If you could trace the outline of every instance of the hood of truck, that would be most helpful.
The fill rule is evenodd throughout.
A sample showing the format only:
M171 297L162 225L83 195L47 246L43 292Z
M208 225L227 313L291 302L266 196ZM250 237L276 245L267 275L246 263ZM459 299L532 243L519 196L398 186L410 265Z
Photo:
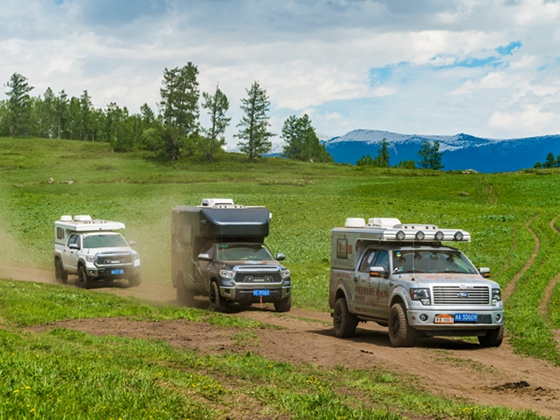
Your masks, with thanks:
M83 248L83 252L89 254L87 255L106 254L124 254L133 253L134 251L129 247L111 247L107 248Z
M446 284L457 285L466 284L464 285L487 286L494 288L501 288L495 281L483 278L480 274L446 273L407 273L405 274L400 274L392 275L391 278L397 280L413 281L417 283L419 287L428 287L436 285L442 285Z

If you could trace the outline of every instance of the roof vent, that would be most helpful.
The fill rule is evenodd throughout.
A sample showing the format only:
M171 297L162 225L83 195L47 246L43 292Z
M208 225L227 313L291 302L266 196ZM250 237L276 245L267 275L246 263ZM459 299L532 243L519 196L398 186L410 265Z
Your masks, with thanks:
M78 222L88 221L92 221L92 220L91 216L87 215L78 215L74 216L74 221L80 221Z
M369 218L368 221L368 226L373 226L385 228L392 228L397 225L401 224L400 220L396 218Z
M206 199L202 199L201 206L206 207L212 207L222 205L228 206L229 205L233 206L234 204L233 200L231 199L217 198L210 198Z
M362 218L347 218L345 222L345 228L364 228L366 225L365 220Z
M60 221L64 221L67 222L72 221L72 216L70 215L62 215L60 219Z

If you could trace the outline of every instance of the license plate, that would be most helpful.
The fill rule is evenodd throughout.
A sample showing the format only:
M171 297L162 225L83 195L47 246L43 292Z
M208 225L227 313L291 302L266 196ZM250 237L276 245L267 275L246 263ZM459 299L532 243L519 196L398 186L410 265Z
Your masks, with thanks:
M456 313L454 316L454 321L460 323L476 323L477 321L477 314L475 313Z
M270 291L268 290L253 290L253 296L270 296Z
M434 321L435 324L453 324L454 322L454 317L448 314L440 314L435 316Z
M111 270L111 274L114 275L120 275L124 274L124 270L122 269L113 269L115 270Z

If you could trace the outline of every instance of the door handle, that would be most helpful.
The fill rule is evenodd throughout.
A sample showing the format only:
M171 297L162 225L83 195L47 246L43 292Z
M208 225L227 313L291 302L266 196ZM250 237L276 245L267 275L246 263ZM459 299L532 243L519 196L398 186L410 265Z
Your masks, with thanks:
M354 282L357 282L358 281L358 277L356 276L353 278Z

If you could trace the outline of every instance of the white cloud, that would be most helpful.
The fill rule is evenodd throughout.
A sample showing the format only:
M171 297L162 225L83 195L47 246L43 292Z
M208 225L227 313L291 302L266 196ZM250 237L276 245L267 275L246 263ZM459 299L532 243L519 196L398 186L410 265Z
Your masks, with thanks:
M49 85L56 93L64 89L70 96L78 96L87 89L97 108L115 102L135 113L145 101L156 110L163 69L184 65L189 61L199 66L201 91L212 91L218 82L230 100L232 123L226 134L231 142L240 113L239 102L252 82L258 80L270 96L273 130L279 133L286 116L309 113L318 132L337 136L356 128L372 128L398 132L444 134L463 132L490 137L516 136L514 130L522 130L525 135L560 132L552 112L560 103L560 29L557 24L560 13L560 3L525 0L512 2L477 0L411 2L403 0L270 0L263 2L240 0L137 0L29 1L0 0L0 82L5 83L15 71L24 75L35 88L33 95L42 94ZM496 51L518 41L521 46L506 55Z

